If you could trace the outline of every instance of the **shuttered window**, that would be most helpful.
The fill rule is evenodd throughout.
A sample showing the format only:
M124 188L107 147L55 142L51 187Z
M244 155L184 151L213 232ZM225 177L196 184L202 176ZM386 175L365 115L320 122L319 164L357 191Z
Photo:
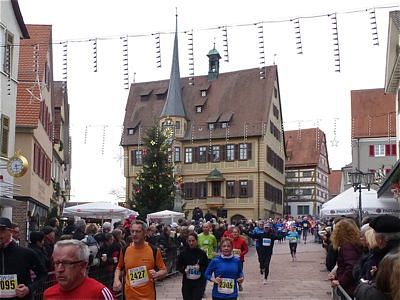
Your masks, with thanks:
M1 155L7 157L8 157L8 153L9 135L9 119L7 116L3 115L1 117Z

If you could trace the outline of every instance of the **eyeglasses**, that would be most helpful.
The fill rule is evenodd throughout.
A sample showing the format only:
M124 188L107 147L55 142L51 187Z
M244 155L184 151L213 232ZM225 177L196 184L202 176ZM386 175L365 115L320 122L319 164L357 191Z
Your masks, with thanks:
M65 268L66 267L68 267L82 262L84 261L80 260L78 261L54 261L54 264L55 268L59 267L61 266Z

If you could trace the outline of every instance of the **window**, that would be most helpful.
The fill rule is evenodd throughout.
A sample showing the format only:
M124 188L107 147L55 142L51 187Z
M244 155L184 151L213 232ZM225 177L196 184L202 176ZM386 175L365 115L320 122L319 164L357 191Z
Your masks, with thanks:
M235 181L227 181L226 184L226 198L235 198Z
M193 189L194 183L185 183L184 186L184 198L187 199L193 199Z
M180 130L181 126L181 125L180 121L176 121L176 122L175 126L176 130Z
M9 135L9 119L7 116L3 115L1 117L1 155L7 157L8 157L8 153Z
M287 178L292 178L296 177L296 172L287 172L286 175Z
M273 108L273 114L278 120L279 118L279 111L276 105L274 103Z
M376 144L378 145L370 145L374 147L373 154L372 156L378 157L385 156L385 145L381 144Z
M213 123L209 123L208 125L208 129L211 130L215 129L215 124Z
M239 196L242 197L247 197L248 195L248 181L246 180L243 180L239 181Z
M303 177L311 177L312 175L312 171L303 171Z
M283 173L283 159L278 155L269 147L267 147L267 162L273 167L281 173Z
M282 205L282 200L283 198L281 189L277 188L270 184L265 182L264 185L264 197L265 199L278 204L281 205ZM288 190L288 195L293 195L293 190Z
M180 147L175 147L174 150L174 161L176 162L180 162L181 160Z
M201 90L201 95L202 97L206 97L207 95L207 90Z
M198 197L201 199L207 198L207 182L199 182L198 185Z
M201 113L202 111L202 106L196 106L196 111L197 113Z
M192 163L193 161L193 149L191 148L185 148L185 163Z
M221 196L221 184L222 183L218 182L213 181L212 183L211 181L212 187L212 196L216 196L217 197Z
M298 206L297 207L297 214L300 215L309 215L309 206L304 206L300 205Z
M221 147L219 145L216 145L212 146L212 162L219 162L221 157L220 156Z
M229 124L228 122L222 122L221 124L221 128L227 128Z
M3 66L3 71L7 74L12 75L12 70L13 52L13 48L14 38L12 34L8 31L6 31L5 38L6 45L4 49L3 60L2 62Z
M274 96L276 99L278 95L278 91L276 87L274 87Z
M247 144L239 144L239 159L242 160L247 160L248 158Z
M235 159L235 145L231 144L227 144L229 145L226 145L226 161L234 161Z
M272 121L270 121L270 131L273 136L279 141L281 140L281 135L280 130L276 127Z
M137 166L138 165L142 165L143 163L143 161L142 150L134 150L132 151L131 152L131 165Z
M128 128L128 135L134 135L135 131L135 129L133 128Z
M5 52L3 47L0 47L0 71L3 71L4 65L5 59L4 61L5 56ZM5 28L0 26L0 45L5 45L5 42L6 32Z
M200 147L199 148L199 163L203 163L207 162L207 147L203 146L202 146Z

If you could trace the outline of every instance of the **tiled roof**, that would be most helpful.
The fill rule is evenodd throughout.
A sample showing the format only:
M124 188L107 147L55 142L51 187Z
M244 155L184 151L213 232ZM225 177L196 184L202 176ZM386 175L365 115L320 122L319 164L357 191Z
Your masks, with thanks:
M188 129L184 138L188 140L202 140L211 138L207 122L211 118L217 115L220 116L229 113L233 115L229 124L229 130L219 127L212 131L212 138L226 138L229 131L229 137L260 136L264 129L263 124L267 122L271 100L273 94L274 82L278 80L276 66L268 66L266 70L266 79L259 79L259 69L251 69L219 74L218 78L210 83L207 76L199 76L194 79L195 85L189 85L189 78L181 78L182 97L188 122ZM142 128L142 136L147 129L153 126L155 121L159 120L160 113L165 103L165 99L159 99L153 92L147 99L139 96L147 91L163 89L168 87L169 80L136 83L131 86L126 107L122 145L135 145L138 141L138 129L131 135L127 134L127 128L134 128L140 124ZM209 85L206 96L207 100L204 105L202 112L196 113L196 107L202 98L200 90Z
M352 138L381 137L396 136L396 113L395 94L385 94L383 88L379 89L355 90L351 91L351 104L352 128Z
M289 131L284 131L287 158L285 163L285 167L318 166L321 150L321 146L322 142L326 148L326 142L325 133L318 128L308 128L310 129L305 129Z
M17 101L16 124L18 126L32 126L36 127L38 125L40 106L40 95L38 85L35 83L36 79L36 74L34 70L35 61L34 50L34 45L39 45L37 59L39 79L42 83L45 74L47 55L51 45L52 41L51 35L52 27L51 25L27 25L28 30L30 35L30 39L21 41L18 78L19 82L17 92ZM29 93L33 93L33 96Z
M342 175L342 171L340 170L331 170L331 172L328 176L328 189L330 196L335 196L341 193Z

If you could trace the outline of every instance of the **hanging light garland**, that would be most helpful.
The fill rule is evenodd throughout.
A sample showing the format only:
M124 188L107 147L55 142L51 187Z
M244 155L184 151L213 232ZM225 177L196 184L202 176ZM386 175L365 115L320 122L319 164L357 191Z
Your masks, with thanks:
M85 126L84 137L84 144L87 144L88 132L88 125Z
M339 118L334 118L333 131L333 139L331 141L331 146L334 147L338 147L338 143L339 143L337 139L337 119Z
M67 83L68 69L68 42L64 42L63 44L62 42L62 62L63 60L62 66L63 66L62 70L62 74L63 82ZM63 90L65 91L66 86L63 83Z
M194 85L194 53L193 34L193 30L185 32L187 34L188 52L189 70L189 85Z
M302 135L301 121L298 121L298 135L297 137L299 141L301 141Z
M379 46L379 40L378 35L377 22L376 17L375 8L371 8L369 12L369 17L371 28L372 38L372 42L374 46Z
M329 15L331 19L332 31L333 44L334 62L334 68L335 72L340 72L341 68L340 54L339 45L339 38L338 33L337 18L336 13L332 13L334 14Z
M11 46L7 45L5 49L5 69L7 72L7 95L10 96L11 96L11 71L12 73L11 66L11 50L12 44Z
M98 64L97 47L97 38L91 40L92 42L92 49L93 65L93 72L97 72L98 68Z
M155 38L155 50L156 64L156 68L161 68L161 48L160 37L160 33L158 32L153 34Z
M299 18L295 18L297 19L290 20L293 22L294 26L295 37L297 54L303 54L302 40L301 37L301 31Z
M125 37L121 37L122 43L122 58L123 78L123 84L125 89L129 89L129 73L128 54L128 36L123 36Z
M222 34L223 52L224 60L225 62L229 62L229 56L228 39L227 27L226 25L221 27L222 29Z
M259 57L260 79L265 79L266 77L266 70L265 66L266 64L265 57L265 53L264 34L264 28L263 23L259 23L255 25L257 26L258 41Z
M104 155L105 147L106 131L106 129L107 125L104 125L103 127L102 142L101 150L101 154Z

